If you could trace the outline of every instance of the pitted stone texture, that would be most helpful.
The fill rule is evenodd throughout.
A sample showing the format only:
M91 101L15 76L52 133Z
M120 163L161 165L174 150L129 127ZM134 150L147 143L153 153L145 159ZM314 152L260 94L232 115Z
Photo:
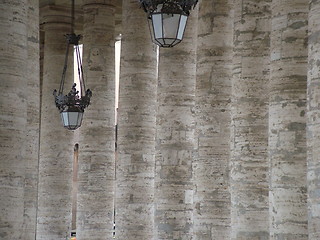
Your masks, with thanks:
M299 240L308 239L307 226L306 161L306 115L307 61L307 48L306 44L308 21L308 0L294 0L289 2L285 0L272 1L272 17L271 46L270 50L271 54L269 97L269 143L270 177L270 239L295 239Z
M193 165L194 182L195 186L194 201L194 233L193 239L204 240L224 240L230 238L230 204L229 181L230 134L230 129L231 77L233 36L232 31L233 26L232 1L220 1L202 0L199 4L197 51L197 72L196 95L196 137L198 141L198 146Z
M73 132L63 128L59 112L55 106L54 102L54 98L52 94L54 89L59 89L66 49L66 40L64 35L70 32L70 13L59 9L54 9L50 8L44 13L54 22L48 22L44 25L45 37L44 51L42 100L41 113L40 151L39 170L38 199L37 240L64 240L70 236L71 226L71 199L73 148ZM69 59L64 94L67 94L71 89L73 81L73 73L72 69L73 59L71 56ZM64 21L69 19L69 25Z
M270 7L271 0L264 1L252 0L246 0L242 1L234 1L234 46L233 69L232 100L231 153L231 239L242 239L249 240L257 239L264 240L269 239L268 194L268 162L267 158L268 136L268 97L269 63Z
M114 28L115 24L114 13L115 8L110 5L105 4L100 1L84 1L83 12L84 21L83 34L83 58L86 87L92 90L93 94L90 105L85 111L83 122L79 132L79 162L78 185L77 226L77 239L81 240L108 239L112 239L113 227L114 199L115 157L115 134L114 111L115 100L114 91L115 82L114 79Z
M319 62L320 54L320 1L309 1L309 19L308 23L309 37L309 44L308 51L309 49L308 66L308 93L307 97L308 101L307 124L307 153L308 173L307 177L308 189L308 227L309 239L312 240L320 239L320 197L319 199L320 192L319 188L320 182L320 150L319 146L320 140L320 112L319 108L320 96L320 66Z
M25 202L24 213L23 239L28 240L34 240L35 238L36 225L37 195L38 169L39 145L40 110L40 85L39 52L39 0L29 0L28 3L28 45L27 84L27 99L28 103L27 110L27 117L26 150L25 160L26 166L24 202Z
M183 41L178 45L173 48L168 49L160 48L159 63L158 98L156 153L156 160L155 203L156 207L155 212L155 232L157 240L173 239L186 240L192 239L193 231L193 192L194 192L192 167L193 154L195 150L195 121L194 119L196 58L197 8L191 12L191 14L189 18L185 35Z
M28 1L24 0L18 0L14 1L2 1L0 5L0 41L2 46L0 49L0 84L2 91L0 98L0 119L1 124L0 137L0 204L0 239L6 240L13 239L23 239L23 234L24 209L25 165L25 161L24 163L27 120L27 85L27 81L25 77L27 70L28 49L27 38L27 28L28 22L27 18L28 12Z
M150 35L146 15L140 7L136 0L123 0L123 30L121 48L121 64L119 105L118 128L118 153L116 177L117 182L116 195L116 239L134 240L138 239L145 240L157 240L154 237L154 174L155 156L156 92L157 85L156 78L156 68L157 64L156 57L156 51L150 40Z

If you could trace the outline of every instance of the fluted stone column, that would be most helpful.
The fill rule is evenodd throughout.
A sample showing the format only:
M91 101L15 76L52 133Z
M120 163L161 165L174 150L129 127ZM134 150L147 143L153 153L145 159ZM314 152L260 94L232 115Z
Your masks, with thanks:
M91 104L85 111L83 123L80 129L79 171L78 180L79 187L78 194L77 221L77 239L81 240L106 239L111 239L113 228L114 197L115 149L115 127L114 118L115 92L114 88L115 84L114 79L114 29L115 23L114 14L115 12L114 1L85 0L83 3L83 15L84 19L83 34L83 59L86 87L91 89L93 93Z
M158 102L157 125L156 154L156 158L155 205L156 203L155 215L157 240L174 239L188 240L193 238L193 195L194 191L192 163L196 143L195 138L195 123L194 114L195 100L196 56L197 10L193 10L189 18L186 31L183 41L180 44L168 49L160 48L159 59Z
M231 239L244 240L257 239L264 240L269 239L268 192L268 162L267 158L268 142L268 98L270 27L270 8L271 0L262 1L256 0L246 0L242 1L234 1L234 46L233 69L232 100L231 151L231 181L230 185L231 195Z
M199 4L197 51L196 113L197 128L196 135L198 142L198 150L194 161L193 168L195 188L194 199L194 239L205 240L222 240L229 239L230 233L230 203L229 180L230 135L231 70L233 43L233 26L232 1L218 0L220 1L202 0Z
M26 150L25 161L26 165L25 169L26 173L25 180L25 188L24 199L25 203L24 212L24 216L23 239L28 240L33 240L35 239L37 207L37 191L38 175L39 141L40 113L40 80L39 57L39 0L29 0L28 3L28 53L27 76L28 80L27 89L28 94L27 97L27 115Z
M307 226L306 149L306 99L307 77L307 45L306 45L308 21L308 0L294 0L289 2L285 0L274 0L272 3L272 9L271 54L270 77L269 120L269 148L270 170L270 239L282 239L299 240L308 239Z
M123 18L122 23L123 29L121 49L121 61L120 84L118 128L118 153L116 178L117 182L116 195L116 238L130 240L158 240L154 236L154 181L156 117L156 52L151 42L146 16L136 0L123 0Z
M53 90L59 88L64 62L66 47L66 40L63 34L70 33L70 9L61 9L56 6L49 6L45 9L42 9L42 20L44 27L45 34L44 49L43 72L43 79L41 117L40 152L39 172L38 195L38 210L37 239L42 240L64 240L70 236L71 220L71 200L73 149L73 132L63 128L60 115L54 103ZM67 74L64 93L66 94L71 90L71 86L73 82L73 70L72 57L70 57Z
M320 239L320 200L319 196L320 192L320 146L319 148L320 140L320 67L319 63L320 55L320 1L309 1L309 26L308 28L309 32L308 59L308 70L307 93L307 149L307 162L308 170L307 168L308 198L308 229L309 239L312 240Z
M0 84L1 88L0 101L0 153L0 202L1 206L0 211L0 238L4 240L23 238L23 228L24 214L25 160L25 150L27 119L27 90L28 77L26 79L28 50L27 37L27 28L28 22L27 18L28 10L28 0L16 0L14 1L2 1L0 4L0 41L2 46L0 49Z

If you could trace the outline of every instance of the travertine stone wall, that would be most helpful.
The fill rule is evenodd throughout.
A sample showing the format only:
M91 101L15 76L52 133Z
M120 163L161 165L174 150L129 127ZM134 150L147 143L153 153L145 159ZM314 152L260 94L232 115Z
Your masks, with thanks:
M268 90L269 72L270 16L271 15L270 6L271 0L260 1L258 0L246 0L242 1L234 1L234 46L233 69L232 100L231 149L231 181L230 185L231 193L231 239L244 240L257 239L264 240L269 239L268 194L268 158L267 154L268 138Z
M270 55L271 59L270 72L269 101L269 149L270 171L270 239L283 239L298 240L308 239L307 224L306 151L306 98L307 76L307 47L306 42L307 38L308 16L308 0L293 0L289 2L285 0L274 0L272 3L272 23Z
M231 78L233 35L233 20L232 1L218 0L219 1L205 0L201 0L199 4L197 51L197 71L196 94L196 115L197 129L196 134L198 150L193 163L193 169L195 189L194 196L194 239L205 240L222 240L229 239L230 233L230 204L229 181L230 134L230 113L231 91Z
M53 90L59 89L66 49L66 40L64 36L66 33L70 33L70 9L61 9L50 5L47 9L42 9L42 22L44 26L45 36L43 70L43 83L41 115L40 154L39 169L38 196L37 239L42 240L64 240L70 236L71 218L71 199L73 148L73 132L63 128L60 115L54 103ZM69 67L67 73L64 93L67 94L71 89L73 81L73 59L71 55L68 65Z
M312 240L320 239L320 197L319 199L320 191L320 149L319 145L320 141L320 77L320 63L319 65L320 54L320 2L311 0L309 2L309 24L308 31L309 29L308 54L308 73L307 90L308 94L307 96L308 102L307 109L308 107L307 118L307 156L308 176L307 180L308 192L308 227L309 239Z
M116 8L115 15L115 37L118 37L122 32L122 1L118 0L120 1L116 0L118 1L115 1Z
M39 147L39 135L40 113L40 80L39 57L39 0L28 0L28 34L27 32L28 39L27 46L28 44L27 84L27 116L26 149L25 160L24 158L26 175L25 176L25 186L24 201L25 203L24 216L23 239L28 240L35 240L36 222L37 199L38 169Z
M195 149L195 131L194 108L195 104L196 60L197 14L197 10L193 10L188 20L187 27L183 42L171 49L160 48L159 59L158 102L157 125L156 153L155 210L155 232L157 240L173 239L186 240L192 239L193 235L193 195L194 191L193 180L192 162Z
M156 106L156 52L150 40L149 28L147 24L146 15L140 7L138 1L134 0L123 0L123 25L121 64L119 105L118 128L118 153L116 178L117 182L116 195L116 238L130 240L156 240L153 233L154 223L154 172L155 136Z
M114 90L115 83L114 78L114 31L115 21L114 17L115 9L113 1L107 1L85 0L83 3L83 15L84 19L83 34L83 59L86 88L92 89L93 95L91 101L91 105L85 110L83 123L80 129L79 150L78 198L77 215L77 239L81 240L106 239L112 239L113 223L114 197L115 157L114 153L115 147L115 138L114 107L115 103Z
M28 53L27 30L28 0L16 0L14 1L2 1L0 4L0 41L2 46L0 49L0 84L2 93L0 95L0 117L1 121L0 140L0 206L0 239L6 240L13 239L23 239L23 235L24 207L24 197L25 161L24 163L27 120L27 96L28 92L26 92L28 82L26 78Z

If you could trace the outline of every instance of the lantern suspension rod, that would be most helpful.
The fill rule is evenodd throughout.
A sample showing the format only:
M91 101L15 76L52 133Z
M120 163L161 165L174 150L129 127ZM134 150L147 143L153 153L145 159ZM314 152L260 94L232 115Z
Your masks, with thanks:
M65 58L63 71L61 80L59 90L59 94L62 94L63 92L65 79L66 75L69 52L70 42L71 41L70 38L68 38L67 43L66 53ZM75 10L75 0L72 0L71 13L71 35L74 34L74 28ZM81 79L80 80L81 82Z
M74 32L74 26L75 12L75 0L72 0L71 16L71 34L75 33Z
M67 67L68 59L69 51L69 47L70 43L68 42L67 41L67 45L65 58L63 71L61 81L60 83L59 94L62 94L63 92L64 84L66 75Z
M80 52L79 46L77 44L75 48L76 52L77 66L77 67L79 79L81 91L81 95L83 95L85 91L86 87L85 88L85 83L83 79L84 74L83 73L82 62Z

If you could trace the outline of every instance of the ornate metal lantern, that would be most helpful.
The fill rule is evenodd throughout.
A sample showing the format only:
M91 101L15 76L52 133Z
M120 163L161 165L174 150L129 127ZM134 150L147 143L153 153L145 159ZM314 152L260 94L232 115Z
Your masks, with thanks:
M72 2L72 15L71 34L66 34L67 43L67 47L64 66L61 80L60 85L59 91L55 90L54 91L55 102L56 106L59 110L61 116L62 122L64 127L70 130L75 130L81 126L84 109L90 104L90 100L92 93L89 89L85 90L85 84L83 76L83 71L82 62L80 54L79 43L81 36L74 33L74 0ZM63 95L63 91L66 73L70 46L74 47L76 55L78 75L79 78L81 93L79 97L79 91L76 90L76 84L74 83L71 90L67 95Z
M161 47L172 47L176 45L182 41L188 17L192 8L197 4L198 0L139 0L141 5L145 11L148 15L148 19L151 36L153 42Z

